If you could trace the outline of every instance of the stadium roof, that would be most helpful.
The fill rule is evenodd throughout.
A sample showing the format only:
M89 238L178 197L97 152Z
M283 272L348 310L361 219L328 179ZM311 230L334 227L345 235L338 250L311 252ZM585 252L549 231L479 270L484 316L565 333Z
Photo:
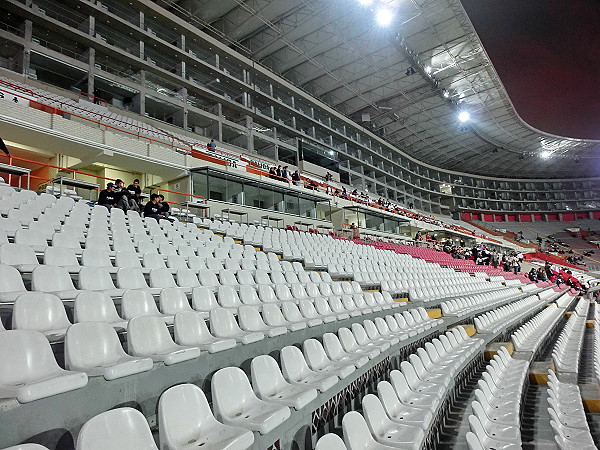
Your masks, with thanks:
M413 157L437 167L476 174L517 178L566 178L600 176L600 141L567 138L544 133L526 124L518 115L509 97L459 0L177 0L156 1L179 15L191 16L195 23L244 55L253 59L382 137ZM381 26L376 19L381 7L394 17L388 26ZM471 118L463 124L457 119L460 111L467 111ZM544 80L530 80L535 84Z

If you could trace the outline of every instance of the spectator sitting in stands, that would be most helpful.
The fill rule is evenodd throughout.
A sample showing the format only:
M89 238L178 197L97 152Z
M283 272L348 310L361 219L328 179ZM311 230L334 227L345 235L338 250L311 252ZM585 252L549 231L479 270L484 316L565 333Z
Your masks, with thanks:
M276 175L279 180L282 176L282 169L281 165L279 165L276 170Z
M210 139L212 140L207 144L207 148L212 150L216 150L217 146L216 147L216 143L214 139Z
M329 172L327 172L324 178L325 178L325 181L328 182L332 181L333 177L331 173Z
M535 268L532 268L529 273L528 276L529 280L533 282L537 282L538 280L538 274Z
M159 203L160 197L158 194L152 194L150 197L150 201L145 205L144 212L144 217L154 218L157 222L161 220L168 220L166 216L161 212L161 204Z
M115 183L109 182L104 190L100 192L97 204L104 206L109 210L113 207L117 207L117 196L115 193Z
M164 195L160 194L158 194L158 204L160 208L160 213L166 218L170 220L170 208L169 204L165 200Z
M538 281L543 282L547 281L548 279L545 272L543 268L539 268L537 271L537 277Z
M133 199L137 203L138 207L141 207L142 202L141 193L141 188L139 184L139 179L134 179L132 184L127 187L127 189L133 197Z
M115 183L116 187L115 192L118 199L117 206L125 212L131 209L137 211L139 214L140 209L132 194L125 188L125 184L122 179L117 179Z
M289 181L290 177L290 174L288 170L288 166L284 166L282 169L281 174L282 179L283 177L283 182Z

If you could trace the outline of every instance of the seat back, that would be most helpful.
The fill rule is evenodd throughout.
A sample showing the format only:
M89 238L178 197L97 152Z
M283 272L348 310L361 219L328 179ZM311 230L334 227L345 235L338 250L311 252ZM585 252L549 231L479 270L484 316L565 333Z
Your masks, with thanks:
M115 322L124 320L118 314L113 300L104 292L98 292L84 291L76 296L74 307L74 322Z
M208 426L216 424L216 420L213 415L206 397L203 392L198 386L191 384L181 384L170 388L163 393L159 399L158 412L160 448L179 448L184 447L204 434L203 430Z
M328 433L320 438L317 442L316 447L315 445L315 450L348 450L343 440L338 436L332 433Z
M141 270L137 268L131 267L123 267L118 269L117 276L117 284L119 288L126 289L148 289L148 286L144 276Z
M95 267L83 266L79 273L79 287L81 290L102 291L115 289L112 277L107 268L99 267Z
M235 417L238 412L242 410L244 404L257 400L249 381L244 372L239 367L227 367L217 371L212 378L211 384L212 398L215 415L221 422L224 418Z
M132 408L118 408L98 415L86 422L79 432L76 448L79 450L112 450L123 449L158 450L145 417L142 413Z
M164 314L174 315L183 311L193 311L186 296L182 290L177 288L166 288L161 290L159 303L160 305L160 311Z
M97 367L112 365L117 362L122 358L127 356L122 347L117 334L114 328L108 324L100 322L85 322L75 324L68 328L65 340L65 360L66 368L70 370L83 371Z
M213 338L202 315L195 311L183 311L175 314L174 323L174 334L175 342L181 345L194 346L198 346Z
M23 281L19 272L16 268L8 265L0 265L0 292L26 292L26 290Z
M131 319L128 324L127 331L127 340L130 353L145 355L159 353L171 349L174 343L171 337L166 324L160 317L152 316L139 316Z
M0 364L0 385L13 386L24 384L50 376L60 370L48 341L44 335L36 331L28 330L9 330L0 333L0 361L10 361L10 364Z
M13 308L12 329L22 329L39 331L41 332L68 328L71 324L68 318L62 301L54 295L48 293L34 292L21 294L16 300Z
M32 290L36 291L45 292L62 291L75 290L71 277L67 271L62 267L41 265L35 268L32 273L32 283L31 281Z
M124 318L128 320L140 316L159 316L160 314L153 297L148 291L142 290L131 289L124 292L121 301L121 310Z
M39 263L34 250L28 245L9 243L2 243L0 246L0 264L5 264L13 266L24 264L28 265L31 264L37 265ZM0 235L5 236L1 230L0 231Z

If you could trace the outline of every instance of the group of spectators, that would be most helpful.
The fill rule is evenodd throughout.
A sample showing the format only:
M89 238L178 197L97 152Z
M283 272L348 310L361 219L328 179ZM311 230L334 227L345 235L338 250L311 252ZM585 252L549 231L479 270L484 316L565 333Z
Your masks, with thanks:
M301 177L298 170L291 172L287 166L282 166L280 165L276 167L272 165L269 169L269 178L288 183L290 182L296 186L302 186L302 182Z
M107 183L106 188L100 192L97 204L106 207L109 211L113 208L118 208L126 212L131 210L141 214L143 211L144 217L150 217L156 220L174 220L170 216L170 209L169 205L162 194L152 194L147 203L143 206L141 188L139 183L139 179L135 179L126 189L124 180L118 179L113 182Z

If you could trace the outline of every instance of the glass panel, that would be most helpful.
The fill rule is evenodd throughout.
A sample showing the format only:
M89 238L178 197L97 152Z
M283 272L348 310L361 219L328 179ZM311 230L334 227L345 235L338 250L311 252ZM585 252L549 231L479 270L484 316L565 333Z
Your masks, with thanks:
M241 182L230 180L228 180L227 187L227 201L233 203L239 204L243 204L243 195L244 190L243 185Z
M273 208L271 208L275 211L284 212L285 209L284 204L284 196L283 192L274 191L273 196Z
M264 202L262 202L260 195L260 190L258 186L253 185L245 184L244 189L244 203L246 206L250 206L258 208L264 208Z
M207 197L208 191L207 172L193 172L192 177L193 191L192 189L193 194L202 196Z
M286 193L285 196L285 212L290 214L299 215L300 213L299 207L298 198L297 194L293 193Z
M312 218L316 218L316 202L313 200L301 197L299 197L299 201L300 215L306 217Z
M383 229L383 218L378 216L373 216L367 213L366 218L366 223L365 227L369 229L382 231Z
M211 176L209 180L208 186L209 192L209 198L213 200L224 201L226 200L227 181L224 179Z

